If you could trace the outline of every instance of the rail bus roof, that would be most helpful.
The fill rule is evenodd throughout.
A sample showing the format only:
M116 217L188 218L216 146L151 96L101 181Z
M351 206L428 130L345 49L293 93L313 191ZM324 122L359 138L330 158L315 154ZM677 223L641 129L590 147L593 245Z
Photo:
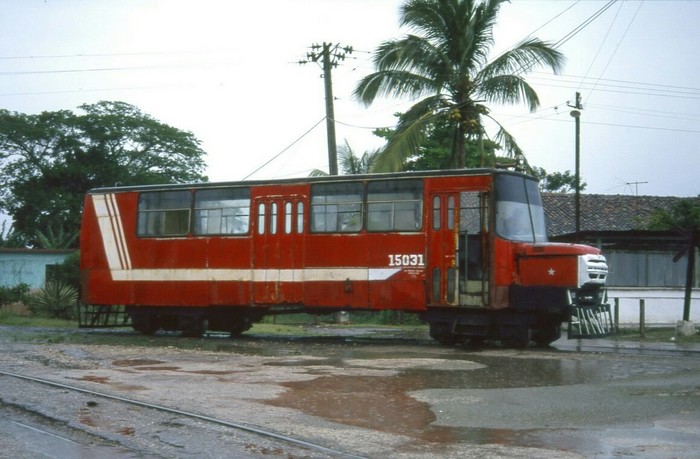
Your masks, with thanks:
M134 185L123 186L101 187L90 189L88 193L122 192L154 190L172 190L198 188L196 189L241 186L252 186L286 184L336 182L391 179L401 179L431 177L477 176L482 175L515 175L537 180L531 176L518 172L502 169L477 168L479 169L458 169L402 172L381 173L329 176L331 175L302 177L283 179L255 180L208 182L200 182L168 184Z

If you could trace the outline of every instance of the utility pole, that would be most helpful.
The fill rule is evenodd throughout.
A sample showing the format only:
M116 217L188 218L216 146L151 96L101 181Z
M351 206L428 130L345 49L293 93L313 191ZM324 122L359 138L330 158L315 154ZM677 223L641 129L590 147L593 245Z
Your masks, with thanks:
M322 45L314 44L311 47L311 52L307 53L306 60L300 60L298 64L302 65L311 62L320 63L323 73L322 78L324 78L325 94L327 137L329 165L329 175L338 175L337 156L337 147L335 131L334 100L332 90L332 84L331 69L337 66L339 61L345 60L346 55L352 54L353 48L349 46L342 47L338 44L333 44L324 42Z
M581 96L580 92L576 92L575 105L570 105L568 106L574 109L569 113L575 120L575 242L580 242L580 185L581 181L580 176L580 119L582 107L581 104Z

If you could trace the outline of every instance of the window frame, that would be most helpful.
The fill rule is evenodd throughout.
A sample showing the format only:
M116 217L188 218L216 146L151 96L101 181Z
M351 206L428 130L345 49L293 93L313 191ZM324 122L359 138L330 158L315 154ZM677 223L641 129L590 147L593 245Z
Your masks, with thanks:
M360 233L363 228L365 202L364 195L364 184L360 182L337 182L335 183L320 183L311 185L310 208L310 232L316 234L343 233ZM329 229L329 223L334 223L333 227Z
M137 216L136 232L139 238L168 238L183 237L190 234L192 222L192 204L193 194L191 190L161 190L157 191L143 191L138 193ZM169 202L168 195L173 196L180 195L187 198L187 206L184 208L184 202ZM166 199L158 199L151 202L150 197L160 196ZM177 231L168 231L168 226L176 226ZM181 222L184 216L185 222ZM171 221L175 221L174 225Z
M251 191L249 187L233 187L229 188L207 188L195 190L193 201L193 235L198 237L217 236L243 236L249 234L251 225ZM203 212L216 211L220 212L218 219L220 220L218 232L208 230L208 222L206 231L202 230L200 224L205 217L208 221L209 216L203 216ZM221 198L229 198L227 199L217 199L221 202L229 202L232 204L226 205L222 204L217 207L210 207L202 206L201 203L212 202L217 202L212 199L198 201L198 197L203 195L219 193ZM234 210L233 215L227 215L223 214L228 210ZM230 224L232 231L222 231L224 226L229 227ZM238 232L235 228L240 225L245 229ZM224 192L230 192L230 196L224 196ZM230 219L231 223L224 224L224 221L228 222ZM245 201L246 205L239 205ZM212 215L212 219L217 218Z
M422 179L398 180L382 180L372 181L367 184L366 201L366 230L373 233L390 232L419 232L423 230L424 210L424 184ZM414 213L408 220L403 220L404 215ZM409 223L410 227L401 223L405 221ZM386 216L390 217L388 222Z

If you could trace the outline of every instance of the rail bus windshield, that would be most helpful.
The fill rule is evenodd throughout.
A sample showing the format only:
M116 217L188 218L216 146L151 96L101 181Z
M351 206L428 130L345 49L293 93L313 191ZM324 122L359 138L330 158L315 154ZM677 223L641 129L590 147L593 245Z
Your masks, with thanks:
M521 176L509 175L498 175L495 182L495 200L496 232L501 237L514 241L535 243L547 241L544 211L541 198L536 181Z

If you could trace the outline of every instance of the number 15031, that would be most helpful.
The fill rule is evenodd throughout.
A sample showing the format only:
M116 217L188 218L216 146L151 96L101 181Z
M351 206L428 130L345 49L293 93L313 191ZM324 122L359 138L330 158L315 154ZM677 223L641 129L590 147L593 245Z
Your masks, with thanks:
M414 267L419 266L421 267L425 265L424 260L424 254L389 254L389 267Z

